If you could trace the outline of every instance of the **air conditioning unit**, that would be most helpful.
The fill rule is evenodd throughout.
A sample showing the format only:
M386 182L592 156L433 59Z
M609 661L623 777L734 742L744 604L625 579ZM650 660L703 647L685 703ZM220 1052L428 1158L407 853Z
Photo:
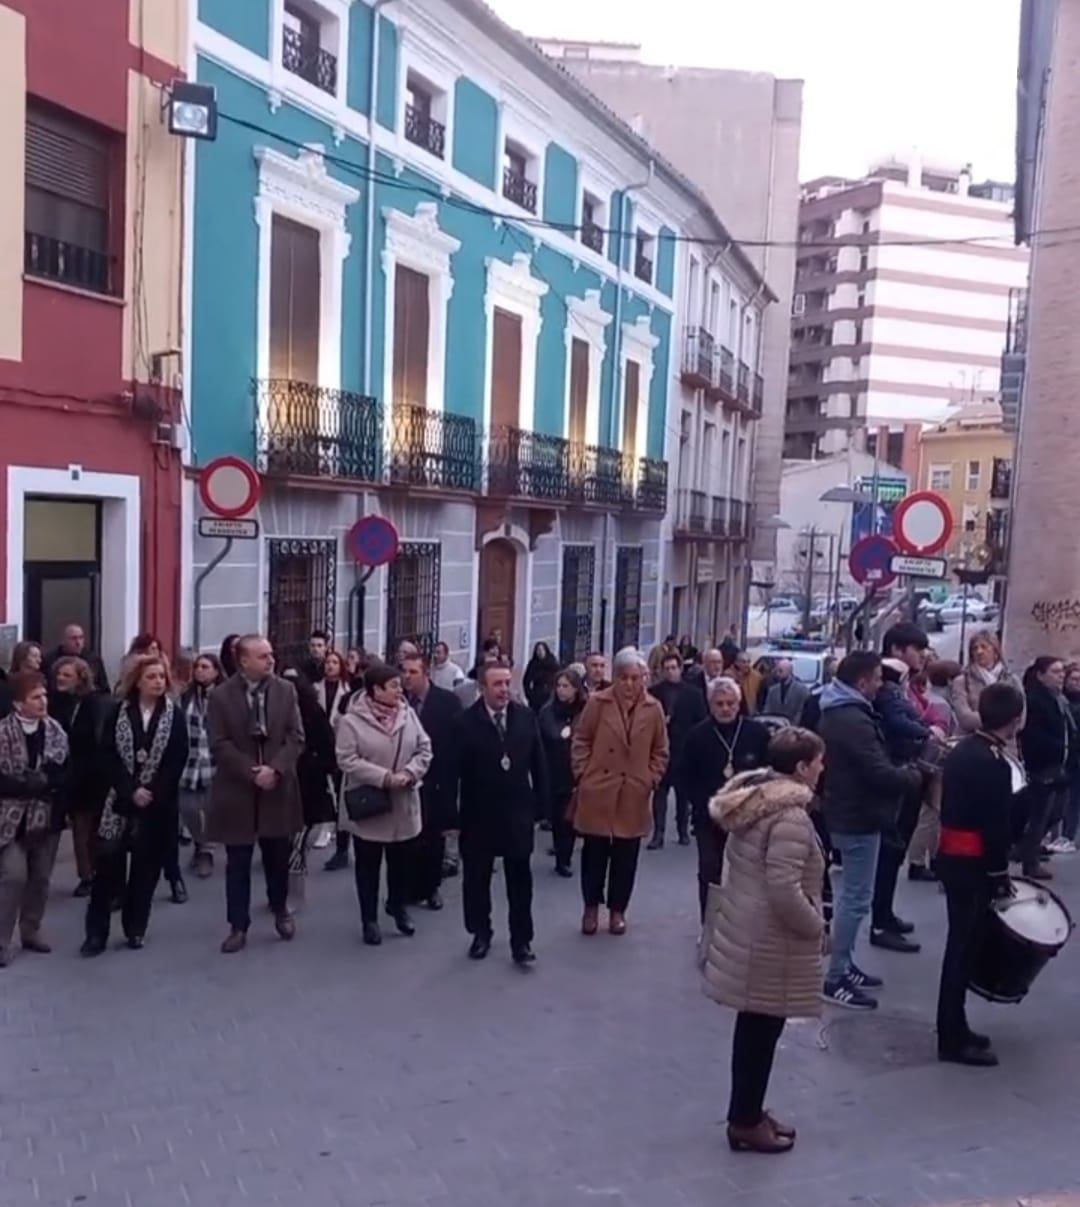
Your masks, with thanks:
M792 311L793 315L800 316L804 314L806 309L806 296L802 293L798 293L793 296Z
M187 445L186 432L182 424L169 422L161 422L156 425L155 434L153 440L155 444L181 452L185 451Z

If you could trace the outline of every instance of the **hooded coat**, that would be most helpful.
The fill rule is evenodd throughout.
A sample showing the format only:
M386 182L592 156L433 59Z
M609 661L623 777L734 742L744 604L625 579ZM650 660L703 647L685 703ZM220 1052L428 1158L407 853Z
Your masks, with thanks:
M716 1002L734 1009L783 1018L818 1016L821 1006L823 914L821 896L825 866L824 854L807 810L813 796L810 788L793 778L758 769L738 775L710 801L711 820L727 832L723 877L703 969L703 991Z

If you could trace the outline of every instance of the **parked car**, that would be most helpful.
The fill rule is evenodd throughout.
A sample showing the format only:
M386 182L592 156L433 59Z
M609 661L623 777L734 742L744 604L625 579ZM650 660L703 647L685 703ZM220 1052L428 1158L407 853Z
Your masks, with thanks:
M948 597L940 607L941 618L946 623L958 623L966 617L969 622L988 623L994 620L998 614L998 608L996 604L986 601L975 595L968 595L965 600L964 594L955 594Z
M824 680L824 667L827 660L835 655L827 642L793 639L772 641L755 659L754 666L763 676L768 677L779 660L786 659L791 660L794 677L809 687L817 686Z
M925 597L918 604L916 614L916 621L925 633L941 633L944 629L945 623L942 617L942 606Z

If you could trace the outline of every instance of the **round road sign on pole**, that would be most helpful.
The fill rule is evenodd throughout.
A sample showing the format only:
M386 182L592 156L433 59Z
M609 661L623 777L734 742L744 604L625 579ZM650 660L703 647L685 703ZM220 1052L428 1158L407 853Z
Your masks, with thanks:
M953 517L947 501L937 493L930 491L919 491L905 497L897 506L893 514L893 530L896 541L904 552L916 556L930 556L939 552L947 545L953 531Z
M851 576L859 584L876 588L888 586L896 579L890 567L891 560L898 552L895 544L889 538L878 535L863 537L851 549L848 561Z
M262 490L258 474L249 463L238 457L224 456L212 461L202 469L198 481L199 494L204 507L215 515L227 519L235 519L247 515L257 504Z
M362 518L354 524L347 535L347 546L358 565L373 568L393 561L398 552L400 541L396 527L388 520L381 516L371 515Z

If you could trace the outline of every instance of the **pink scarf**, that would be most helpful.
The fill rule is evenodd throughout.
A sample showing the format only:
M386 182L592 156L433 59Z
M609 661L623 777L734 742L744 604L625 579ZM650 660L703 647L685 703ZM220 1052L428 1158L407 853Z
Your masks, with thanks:
M379 728L388 734L393 731L394 725L402 707L401 702L393 704L388 704L378 701L373 697L368 697L368 703L372 716Z

